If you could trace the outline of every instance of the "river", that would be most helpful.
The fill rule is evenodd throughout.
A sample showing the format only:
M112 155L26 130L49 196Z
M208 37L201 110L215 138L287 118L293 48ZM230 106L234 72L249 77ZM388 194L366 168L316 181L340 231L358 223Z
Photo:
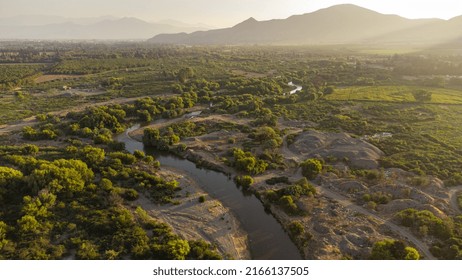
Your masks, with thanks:
M139 128L139 125L135 125L116 137L117 141L124 142L128 151L132 153L135 150L143 150L148 154L153 155L161 164L161 166L169 166L183 171L188 174L200 184L203 190L213 197L221 201L223 205L231 209L248 235L250 251L252 259L269 260L297 260L301 259L300 253L280 224L276 220L272 215L266 212L261 202L252 194L245 193L239 189L232 180L222 173L201 168L196 167L194 163L168 153L162 153L149 149L144 149L144 144L129 137L128 133Z
M302 86L294 84L292 81L287 84L292 87L296 87L295 89L289 92L289 96L290 95L294 94L302 90L303 88Z

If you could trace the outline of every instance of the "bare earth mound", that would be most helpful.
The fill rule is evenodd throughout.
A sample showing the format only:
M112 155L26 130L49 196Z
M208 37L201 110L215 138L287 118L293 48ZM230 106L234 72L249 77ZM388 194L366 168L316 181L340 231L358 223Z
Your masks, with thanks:
M294 153L302 155L307 158L320 156L324 158L329 157L348 161L352 167L366 169L375 169L379 167L378 160L384 154L381 150L371 144L359 139L353 138L345 133L333 133L314 131L307 131L296 137L295 142L291 145L289 147Z

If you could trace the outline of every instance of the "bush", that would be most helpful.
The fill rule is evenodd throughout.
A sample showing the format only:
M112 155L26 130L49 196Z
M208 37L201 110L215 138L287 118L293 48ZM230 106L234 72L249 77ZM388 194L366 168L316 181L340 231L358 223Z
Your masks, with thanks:
M307 182L300 182L300 181L295 184L279 190L278 193L282 194L283 195L289 195L296 199L298 199L302 196L308 196L316 194L316 189L312 185Z
M113 159L119 159L125 164L132 164L136 162L137 158L133 155L129 153L125 152L112 152L107 155Z
M317 159L308 159L300 164L302 171L303 176L311 180L315 179L317 175L321 172L323 167L322 162Z
M293 215L297 214L299 209L298 208L293 199L292 196L288 195L284 195L286 196L282 196L279 200L279 203L284 209L287 213Z
M99 185L103 190L108 191L112 190L113 186L113 185L112 181L106 178L102 178L99 184Z
M366 169L365 174L366 179L373 181L374 181L378 180L383 179L383 173L377 170L367 170Z
M372 250L370 258L374 260L416 260L420 259L420 255L416 249L412 247L406 247L402 241L390 240L382 240L384 241L379 241L374 244Z
M199 260L220 260L222 259L221 255L217 252L216 251L215 247L208 243L202 240L198 240L196 241L188 241L190 247L190 251L187 257L188 259Z
M23 173L20 171L8 167L0 166L0 187L11 186L15 182L19 182L23 177Z
M300 222L296 221L295 221L290 224L289 225L289 229L290 233L294 236L298 236L302 235L305 231L303 226Z
M244 188L249 188L254 182L253 178L251 176L245 175L243 176L237 176L235 177L235 181L238 186L242 186Z
M23 154L28 155L36 155L39 151L39 147L35 145L28 144L28 145L23 146L21 150Z
M207 196L204 195L200 196L198 200L200 203L204 203L206 201L206 197Z
M239 149L233 149L234 165L236 169L254 174L260 174L264 172L268 166L268 165L265 161L254 158L256 157L249 152L244 152L243 150Z
M402 211L397 214L397 218L398 218L402 225L409 227L418 232L422 226L426 226L428 229L428 233L442 240L449 238L453 235L453 225L452 221L448 220L443 220L435 216L431 211L425 210L420 211L411 208Z
M266 180L265 182L269 185L275 185L279 183L290 184L290 181L288 177L284 176L280 177L274 177Z
M145 153L144 152L139 150L135 150L133 154L137 159L143 159L145 157Z
M129 201L134 201L138 199L139 197L139 195L137 191L133 189L127 189L123 192L122 197Z

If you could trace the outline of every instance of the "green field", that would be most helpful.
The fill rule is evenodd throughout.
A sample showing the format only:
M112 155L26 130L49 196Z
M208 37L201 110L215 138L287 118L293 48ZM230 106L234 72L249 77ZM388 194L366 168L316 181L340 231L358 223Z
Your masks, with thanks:
M416 101L412 93L419 90L424 90L431 93L432 95L431 101L425 103L448 104L462 104L462 91L452 89L420 87L416 86L368 86L364 87L356 86L351 87L337 88L333 94L325 96L327 100L338 100L361 101L376 101L399 102L416 102Z

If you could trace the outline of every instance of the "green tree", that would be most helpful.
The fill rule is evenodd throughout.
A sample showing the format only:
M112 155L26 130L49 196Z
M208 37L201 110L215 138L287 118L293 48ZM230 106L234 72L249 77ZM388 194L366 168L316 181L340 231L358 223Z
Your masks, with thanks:
M290 224L289 223L289 227L290 233L294 236L298 236L304 233L305 231L303 226L300 222L296 221L295 221Z
M0 221L0 253L4 246L6 246L9 242L10 241L6 239L6 235L7 235L8 228L7 224L2 221ZM1 256L0 259L2 259Z
M148 128L144 130L143 139L143 143L148 146L152 147L156 147L161 137L160 135L160 131L158 129Z
M89 166L96 167L100 166L103 162L105 158L105 152L103 149L86 145L83 149L79 150L78 155L82 160L86 162Z
M133 154L137 159L142 159L146 156L144 152L139 150L135 150Z
M321 172L323 167L322 162L317 159L307 159L307 160L301 163L300 165L302 169L302 175L311 180L315 178Z
M94 179L94 173L85 163L79 160L67 160L62 159L52 162L44 163L32 172L28 179L28 183L33 189L38 190L46 188L55 193L58 193L63 191L69 194L82 191L87 183L88 184Z
M276 132L273 128L266 126L257 129L255 133L255 140L259 141L261 143L265 146L269 148L275 148L281 146L283 142L282 138Z
M28 155L36 155L39 151L39 147L35 145L28 144L28 145L23 146L21 150L22 150L23 154Z
M102 178L99 184L99 185L103 190L107 191L111 191L113 189L113 185L112 181L106 178Z
M178 76L177 74L178 80L182 83L184 83L189 79L195 76L195 72L192 68L188 67L185 68L183 68L178 71Z
M188 241L179 239L175 239L175 240L168 241L166 245L166 250L169 258L175 260L184 260L189 253L190 251L190 247Z
M370 258L374 260L417 260L421 258L418 252L415 248L407 246L401 241L393 240L386 239L386 240L376 242L373 246Z
M236 168L236 169L248 172L252 174L259 174L264 172L268 166L269 165L265 162L261 160L256 159L254 155L251 154L253 153L247 152L242 151L244 150L238 149L233 149L234 164Z
M25 215L19 219L18 222L19 229L20 233L27 235L28 234L37 234L41 232L40 228L40 224L34 216L29 215Z
M251 176L245 175L243 176L237 176L236 175L235 180L237 184L237 185L242 186L244 188L249 188L254 182L253 178Z
M188 259L197 260L221 260L222 258L219 253L215 251L213 246L206 242L202 240L198 240L194 241L188 241L190 247L190 251L187 257Z
M76 254L77 259L84 260L95 260L100 258L100 256L98 250L98 246L88 240L81 242L78 248Z
M292 196L288 195L285 195L281 197L280 196L279 203L284 209L288 213L292 215L296 214L298 212L298 208L296 204L295 204Z
M16 183L23 178L23 174L22 172L15 169L3 166L0 166L0 187L3 187L15 184Z

